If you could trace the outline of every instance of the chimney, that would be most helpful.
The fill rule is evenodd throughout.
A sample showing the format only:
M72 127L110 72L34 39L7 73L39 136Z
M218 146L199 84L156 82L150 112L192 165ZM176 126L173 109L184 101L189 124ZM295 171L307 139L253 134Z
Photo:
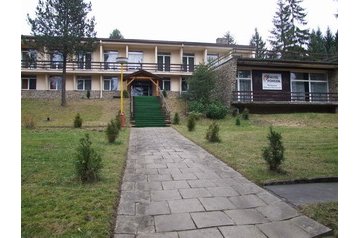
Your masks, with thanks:
M228 39L226 38L217 38L216 41L217 44L223 44L228 45Z

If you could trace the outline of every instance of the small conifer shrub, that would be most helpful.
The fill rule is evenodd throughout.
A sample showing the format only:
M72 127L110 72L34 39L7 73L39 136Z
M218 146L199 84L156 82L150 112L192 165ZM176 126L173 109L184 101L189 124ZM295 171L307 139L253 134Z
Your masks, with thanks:
M246 108L245 108L242 113L242 115L241 115L243 120L249 120L249 110Z
M241 124L240 118L238 116L236 119L236 123L234 123L238 126L242 125Z
M220 142L221 140L219 136L219 131L220 129L218 124L214 121L209 127L206 134L206 139L210 142Z
M178 125L180 122L180 118L178 113L176 112L174 116L173 123L174 125Z
M120 131L121 129L121 115L119 114L121 114L120 110L119 110L114 120L115 120L117 126Z
M119 130L116 120L112 119L108 124L105 133L106 131L106 135L109 143L114 143L114 142L118 136L119 132Z
M87 99L90 99L91 94L89 89L88 91L87 89L86 95Z
M77 113L74 120L74 127L77 128L81 128L82 126L83 119L81 117L79 113Z
M196 122L195 117L191 115L189 115L187 125L188 131L193 131L195 130Z
M100 171L103 167L102 160L101 156L92 148L92 142L90 141L89 134L86 133L84 138L81 138L79 147L77 149L75 164L75 169L77 177L84 183L89 182L97 182L100 178Z
M270 126L270 131L267 137L269 141L269 145L262 150L262 155L263 159L268 163L269 169L273 171L277 171L279 167L284 160L284 147L282 141L281 142L282 137L280 133L276 132Z
M34 117L31 115L25 115L23 119L23 126L28 129L33 129L35 128L35 124Z

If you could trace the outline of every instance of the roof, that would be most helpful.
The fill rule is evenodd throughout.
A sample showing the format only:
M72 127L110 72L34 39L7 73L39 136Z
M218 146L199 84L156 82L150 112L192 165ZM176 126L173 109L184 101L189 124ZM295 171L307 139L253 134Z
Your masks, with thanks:
M125 74L124 79L130 79L136 77L149 77L155 79L161 80L162 78L157 75L151 73L145 70L141 69L142 70L139 70L131 74L126 75Z

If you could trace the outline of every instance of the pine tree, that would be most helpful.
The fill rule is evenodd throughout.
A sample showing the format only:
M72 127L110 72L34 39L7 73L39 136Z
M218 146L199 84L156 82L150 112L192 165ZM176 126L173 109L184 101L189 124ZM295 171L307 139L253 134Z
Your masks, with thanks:
M109 38L112 39L124 39L124 37L118 29L114 29L110 34Z
M262 39L262 38L259 34L257 28L255 28L255 32L250 41L250 46L254 47L255 48L255 52L256 58L263 59L265 58L266 50L266 44Z
M47 51L55 50L62 55L62 78L61 105L66 106L66 66L67 60L70 60L73 55L93 50L96 33L94 30L95 24L95 20L93 16L90 20L87 15L91 10L91 3L87 3L82 0L39 0L37 7L36 6L35 18L30 18L28 13L28 21L31 26L32 33L35 39L32 46L45 53L50 53ZM83 41L84 37L87 40Z
M308 52L310 57L314 60L319 60L323 58L326 54L325 41L324 37L319 27L316 31L314 30L311 32L309 41L308 46Z
M224 34L223 38L227 39L227 41L229 45L234 44L236 44L234 37L231 35L230 31L228 31Z
M325 38L324 36L325 40L325 46L327 55L334 55L335 53L335 38L332 33L329 27L328 26L326 33Z

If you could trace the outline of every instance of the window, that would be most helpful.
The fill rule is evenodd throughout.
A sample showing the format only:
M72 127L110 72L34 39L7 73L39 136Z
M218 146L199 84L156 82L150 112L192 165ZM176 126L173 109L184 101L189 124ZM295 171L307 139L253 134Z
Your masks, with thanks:
M170 53L159 53L157 57L158 67L158 71L170 71Z
M141 69L141 65L143 61L143 52L139 52L131 51L133 52L128 52L128 68L133 70L140 69Z
M216 60L220 57L219 56L218 54L207 54L207 62L210 63L215 61L215 65L217 65L219 62Z
M24 76L23 78L22 76L22 80L21 89L23 90L36 89L36 76Z
M117 59L119 56L119 52L117 51L104 51L104 69L118 69L118 66Z
M118 77L112 76L106 76L108 77L104 77L104 81L103 90L108 91L114 91L119 90L119 84Z
M189 87L188 82L187 84L187 79L186 78L182 78L181 83L181 91L183 92L187 92L187 91Z
M327 75L323 73L310 73L292 72L290 76L291 78L291 101L328 101L328 82Z
M171 86L170 82L170 78L163 78L161 85L160 83L160 88L161 90L170 91L171 89L170 84Z
M51 57L51 68L56 69L62 69L63 65L63 57L62 53L56 50L52 52Z
M50 76L49 79L49 89L52 90L60 90L62 87L62 77L60 76Z
M238 101L252 101L252 75L250 70L239 70L237 73L237 83L238 97Z
M78 78L77 79L77 90L91 90L91 83L92 81L90 77L80 77Z
M182 67L183 71L188 72L193 72L194 70L194 54L184 54L182 59L183 63Z
M86 52L88 53L79 53L77 56L77 60L78 68L81 69L91 69L91 52Z
M22 50L22 67L25 68L36 68L37 64L36 62L37 60L37 51L33 49L24 49L26 50Z

